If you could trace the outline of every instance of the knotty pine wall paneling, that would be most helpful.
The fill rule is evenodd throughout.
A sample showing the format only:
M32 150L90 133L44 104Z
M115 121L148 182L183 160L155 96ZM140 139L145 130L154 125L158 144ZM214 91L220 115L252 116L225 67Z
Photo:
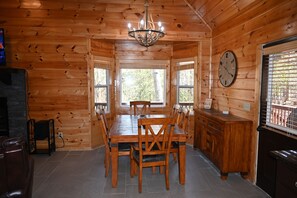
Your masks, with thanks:
M87 40L85 37L73 34L72 28L75 29L73 21L67 20L73 16L66 11L60 10L61 16L47 15L55 11L56 8L50 7L47 9L36 7L29 2L17 1L1 1L0 6L1 10L0 15L0 26L5 29L6 50L8 67L14 67L27 69L28 75L28 112L29 118L40 120L53 118L55 122L55 129L56 133L63 132L64 136L65 146L63 147L62 141L56 137L57 150L81 150L90 149L91 144L90 127L90 115L88 107L88 89L87 64L86 60L87 56ZM51 2L51 5L57 5L61 3L57 2ZM62 16L65 20L61 21Z
M196 106L200 108L203 107L204 103L207 98L211 97L211 87L210 80L212 79L211 76L211 39L207 39L209 40L204 40L200 42L199 48L198 65L197 82L198 96L198 102Z
M7 53L14 54L16 62L12 63L12 66L18 66L18 62L27 64L26 68L28 72L28 78L29 95L28 99L29 117L38 120L54 118L55 120L55 124L56 132L63 132L64 136L65 146L63 149L88 149L90 146L90 133L89 129L90 121L88 105L88 86L87 75L86 50L79 53L72 51L71 53L71 48L74 49L76 45L81 45L82 48L86 49L86 39L83 39L81 43L63 44L63 41L49 43L46 41L46 46L56 46L54 47L49 47L53 49L56 47L56 51L50 51L45 47L49 51L45 52L35 52L12 51ZM28 43L28 46L33 45L38 46L43 44L43 40ZM60 45L67 49L67 47L69 52L58 51ZM61 140L57 139L57 146L61 147ZM30 57L34 58L33 61ZM23 56L25 58L19 58Z
M259 47L262 44L291 36L297 34L297 1L293 0L287 0L283 1L271 0L265 4L258 0L255 8L247 11L218 27L214 28L213 32L212 47L212 70L213 82L211 95L214 100L214 108L220 110L229 110L230 113L248 119L253 120L253 126L252 141L250 159L250 167L251 171L249 177L253 181L255 181L257 147L257 133L256 129L258 124L258 111L259 85L259 72L261 68L260 61L256 59L260 52ZM218 77L218 68L220 56L227 50L232 50L236 55L238 63L238 72L237 79L231 87L226 88L220 85ZM206 82L209 78L203 75L202 81ZM245 110L244 105L250 105L250 109Z

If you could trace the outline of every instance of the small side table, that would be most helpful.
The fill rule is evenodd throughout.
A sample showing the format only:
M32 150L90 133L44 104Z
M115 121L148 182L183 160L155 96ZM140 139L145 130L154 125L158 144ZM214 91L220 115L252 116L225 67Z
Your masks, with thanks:
M54 121L53 119L36 121L36 123L34 119L30 119L28 122L29 147L30 153L46 153L49 155L56 150L55 139L55 134ZM45 148L38 148L37 144L38 142L39 141L47 141L47 147Z

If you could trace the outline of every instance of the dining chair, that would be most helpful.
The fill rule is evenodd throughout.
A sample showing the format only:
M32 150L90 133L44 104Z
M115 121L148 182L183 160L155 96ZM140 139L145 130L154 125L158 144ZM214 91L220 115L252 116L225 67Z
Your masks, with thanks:
M187 138L189 138L188 130L189 120L189 116L190 110L184 107L180 109L178 113L180 115L176 116L178 117L176 120L176 124L179 128L180 129L186 134ZM172 146L170 152L172 153L174 161L177 161L178 147L178 143L176 142L172 142Z
M174 104L172 107L171 111L171 115L176 115L176 114L180 108L180 105L178 104Z
M101 113L102 115L102 116L104 123L108 136L109 136L109 133L110 127L108 123L105 111L105 108L99 108L100 115Z
M184 107L183 107L180 112L179 114L181 114L177 117L179 117L177 121L177 124L180 129L182 129L188 136L188 130L189 120L189 116L190 110Z
M102 136L105 148L104 167L105 165L105 177L109 176L108 175L110 166L111 150L109 135L109 130L106 117L104 110L101 109L99 112L96 112L96 115L99 122L100 122L100 126L102 130ZM130 154L130 148L131 148L129 143L119 143L118 146L118 157L123 156L129 156Z
M130 112L132 116L132 114L135 115L146 115L150 114L150 112L151 102L149 101L130 101Z
M181 106L178 104L174 104L171 110L170 116L175 118L176 123L179 122L181 113Z
M173 118L168 117L166 118L142 118L138 119L138 145L131 146L130 155L130 176L133 177L136 173L136 164L139 168L138 175L138 181L139 193L143 192L142 191L142 176L143 168L148 167L155 167L159 166L161 167L165 167L165 177L166 189L169 190L169 163L170 147L172 139L172 135L175 127L175 122Z

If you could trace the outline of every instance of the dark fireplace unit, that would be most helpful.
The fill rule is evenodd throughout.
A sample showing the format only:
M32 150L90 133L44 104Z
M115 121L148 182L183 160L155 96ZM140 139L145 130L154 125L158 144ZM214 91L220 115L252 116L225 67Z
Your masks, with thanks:
M0 67L0 136L10 136L8 137L24 136L27 140L27 75L26 70L22 69L5 67Z
M0 136L8 136L9 134L8 128L9 130L8 121L8 115L7 102L7 98L5 97L0 97Z

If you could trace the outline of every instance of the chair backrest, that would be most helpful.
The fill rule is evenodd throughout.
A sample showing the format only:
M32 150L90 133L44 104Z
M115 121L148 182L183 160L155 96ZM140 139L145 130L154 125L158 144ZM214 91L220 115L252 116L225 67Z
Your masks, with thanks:
M138 119L138 133L139 145L143 145L139 152L140 160L141 161L143 160L141 159L143 155L149 155L168 154L169 156L171 142L172 136L174 130L175 124L174 118L169 117L171 118L148 118Z
M189 116L190 110L184 107L183 107L179 113L179 115L180 113L179 118L177 122L178 127L181 129L187 134L188 132Z
M101 127L102 131L102 137L104 142L105 148L106 149L110 150L109 147L109 142L108 131L106 127L106 124L105 123L103 114L101 113L96 112L96 115L99 122L99 126Z
M180 108L181 108L179 104L174 104L171 110L170 116L175 118L176 122L178 122L180 113L178 112L180 112Z
M150 114L150 109L151 105L150 101L130 101L130 113L134 115L146 115Z
M103 108L98 108L96 112L103 116L104 125L105 125L107 131L108 133L110 128L106 117L105 109Z

